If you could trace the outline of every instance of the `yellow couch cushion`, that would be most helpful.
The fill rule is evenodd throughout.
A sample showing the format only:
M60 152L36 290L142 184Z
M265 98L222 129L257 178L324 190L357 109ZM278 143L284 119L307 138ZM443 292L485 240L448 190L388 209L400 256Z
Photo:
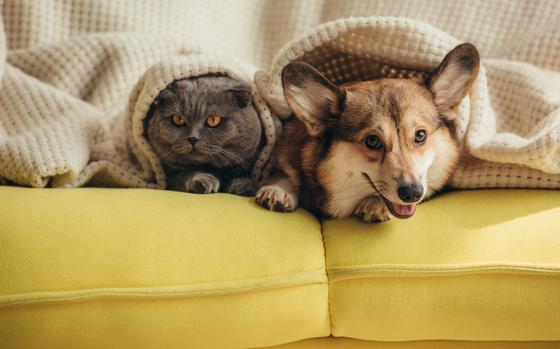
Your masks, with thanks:
M329 334L326 273L324 267L324 252L319 221L303 210L289 215L273 213L256 206L251 199L223 194L199 195L150 190L94 189L35 189L0 187L0 348L76 347L85 348L120 347L148 348L221 347L252 347L270 345Z
M325 337L327 338L321 338L309 339L296 342L267 348L268 349L556 349L560 348L560 342L548 341L549 342L539 341L520 341L516 342L512 341L488 341L484 342L478 341L418 341L396 342L384 342L368 341L345 338Z
M488 190L449 193L419 206L416 217L409 220L393 220L382 224L365 224L353 219L328 221L323 224L330 289L331 326L333 335L380 341L437 339L478 340L560 340L560 192L529 190Z

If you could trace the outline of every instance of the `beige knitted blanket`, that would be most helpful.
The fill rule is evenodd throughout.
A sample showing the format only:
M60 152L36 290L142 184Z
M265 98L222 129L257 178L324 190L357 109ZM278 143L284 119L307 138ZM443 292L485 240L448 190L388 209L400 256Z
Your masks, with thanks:
M421 2L400 0L383 1L301 1L249 0L225 1L27 0L5 0L1 6L3 26L0 33L0 177L27 186L77 186L92 182L103 185L163 187L166 183L159 164L145 143L139 121L160 88L175 78L211 71L231 74L243 79L252 79L250 66L259 67L254 96L265 119L272 118L261 97L283 118L290 114L281 93L279 72L289 61L304 60L316 65L332 79L339 82L378 77L424 74L434 68L452 46L464 41L472 42L480 49L483 67L472 94L462 105L458 130L466 149L465 158L451 183L460 188L493 187L560 187L560 35L558 28L560 3L553 1L456 1L430 0ZM266 175L267 165L263 164L255 173L256 178ZM270 133L268 151L273 145L275 134Z

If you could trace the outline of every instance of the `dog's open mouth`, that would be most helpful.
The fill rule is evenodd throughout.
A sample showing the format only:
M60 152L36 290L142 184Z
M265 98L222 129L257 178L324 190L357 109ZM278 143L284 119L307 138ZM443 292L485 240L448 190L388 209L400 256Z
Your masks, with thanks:
M368 174L362 173L367 180L369 181L373 188L377 193L383 200L385 204L393 216L401 219L405 219L414 216L416 209L416 204L403 205L395 203L389 200L383 195L381 193L377 188L374 183L371 179Z
M383 199L387 207L393 216L403 219L409 218L413 216L415 214L416 206L415 204L406 205L402 205L394 203L385 198L383 195L379 194Z

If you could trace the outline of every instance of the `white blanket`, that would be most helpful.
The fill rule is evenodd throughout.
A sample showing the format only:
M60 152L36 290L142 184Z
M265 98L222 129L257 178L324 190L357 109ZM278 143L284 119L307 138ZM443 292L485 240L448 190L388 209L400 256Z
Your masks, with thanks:
M301 58L313 63L338 81L404 74L422 74L432 69L455 44L466 41L474 43L480 50L483 67L471 97L463 103L458 135L465 141L467 153L451 184L461 188L492 187L560 187L560 33L558 26L560 3L553 1L398 1L276 1L272 0L222 1L164 1L88 0L82 1L4 0L1 11L5 34L0 31L0 177L27 186L78 186L92 181L105 185L161 187L165 184L156 166L130 151L134 146L126 142L127 122L119 122L132 114L127 106L128 97L140 77L154 64L199 52L218 53L262 69L258 82L260 93L281 116L289 114L279 88L279 71L287 62ZM349 16L365 17L342 20L316 27L321 23Z

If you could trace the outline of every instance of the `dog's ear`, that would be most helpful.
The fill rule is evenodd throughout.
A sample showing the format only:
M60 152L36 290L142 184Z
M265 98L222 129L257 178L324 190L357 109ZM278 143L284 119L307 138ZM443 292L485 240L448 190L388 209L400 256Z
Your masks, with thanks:
M282 79L284 94L287 101L294 113L305 125L309 134L314 137L321 137L325 132L328 126L328 119L334 117L340 113L340 109L344 99L344 95L338 91L337 87L333 84L317 70L310 65L302 62L289 63L282 71Z
M442 62L438 67L428 78L426 84L434 96L434 102L440 114L450 120L456 118L457 108L462 100L468 93L472 85L478 74L480 62L478 51L472 44L465 43L456 47L448 53Z

